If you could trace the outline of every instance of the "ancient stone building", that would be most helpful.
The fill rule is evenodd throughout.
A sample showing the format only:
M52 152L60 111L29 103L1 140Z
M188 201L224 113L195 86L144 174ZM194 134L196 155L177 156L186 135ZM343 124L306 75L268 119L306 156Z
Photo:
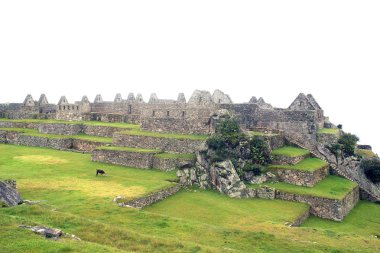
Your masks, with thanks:
M38 101L34 101L31 95L27 95L23 103L0 104L0 117L19 119L24 118L50 118L64 120L94 120L110 122L124 122L141 124L143 129L153 131L187 133L208 134L214 132L213 119L223 111L227 111L238 118L242 127L249 129L258 129L263 128L273 130L286 131L302 138L316 138L316 133L318 129L323 127L325 122L323 111L312 95L299 94L288 108L275 108L262 98L253 97L246 103L233 103L230 97L218 89L212 94L207 91L195 90L187 102L184 93L179 93L177 100L160 99L154 92L146 103L140 94L129 93L126 100L120 94L116 94L114 101L104 101L99 93L92 104L85 95L80 102L69 103L66 97L62 96L57 105L49 104L46 96L43 93Z

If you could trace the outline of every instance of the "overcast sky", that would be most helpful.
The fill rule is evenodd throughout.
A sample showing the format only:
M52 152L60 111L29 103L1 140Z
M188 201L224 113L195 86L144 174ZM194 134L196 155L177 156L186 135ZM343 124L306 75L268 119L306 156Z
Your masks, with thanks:
M372 144L376 152L380 152L379 124L380 46L380 1L321 1L237 1L195 1L93 1L37 1L0 1L0 102L21 102L29 92L36 100L42 92L47 95L49 102L57 103L61 95L66 95L70 103L79 100L84 94L93 100L98 93L102 94L104 100L113 100L116 93L121 93L125 99L129 92L141 93L147 101L151 92L156 92L159 98L176 98L179 92L185 92L187 100L194 89L212 90L220 89L229 94L234 102L247 102L251 96L262 97L275 107L288 107L300 92L313 94L333 122L343 124L344 130L357 134L365 144Z

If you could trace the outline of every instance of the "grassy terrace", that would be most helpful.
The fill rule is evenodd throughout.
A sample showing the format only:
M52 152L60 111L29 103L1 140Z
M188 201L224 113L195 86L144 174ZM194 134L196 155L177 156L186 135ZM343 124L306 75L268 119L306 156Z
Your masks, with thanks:
M328 163L318 158L307 158L294 165L271 165L267 168L272 169L277 169L275 168L282 169L298 170L302 171L313 172L324 167L328 165Z
M16 179L19 191L24 199L44 201L35 205L22 205L10 208L0 208L0 251L4 253L27 252L76 252L80 253L129 252L191 252L195 253L246 252L306 253L337 252L359 253L378 252L380 224L380 205L361 201L342 222L334 222L312 217L301 227L289 227L285 224L292 221L308 207L304 204L279 200L249 199L232 199L215 192L196 189L185 190L143 210L121 208L111 202L116 195L125 195L129 200L173 185L166 180L176 180L175 171L170 173L151 170L144 170L91 162L90 155L39 148L0 144L0 179L11 178ZM57 228L80 237L81 241L68 239L48 240L30 231L17 228L21 225L42 225ZM95 176L95 168L102 168L108 173L107 177Z
M24 134L24 135L41 137L52 138L68 138L84 140L106 143L112 143L112 138L95 136L88 135L84 134L74 135L64 135L48 134L44 134L37 132L39 131L35 129L23 128L0 128L0 130L17 132Z
M372 150L359 149L355 152L357 152L357 154L365 158L371 158L379 156L372 151Z
M72 125L80 124L92 126L101 126L114 127L126 129L140 129L140 125L135 124L121 123L116 122L116 123L109 122L91 121L65 121L61 120L43 119L10 119L0 118L0 122L10 122L31 123L38 123L59 124L74 124Z
M340 131L339 129L327 128L321 128L323 129L319 129L317 133L320 134L329 134L338 135Z
M141 130L132 130L130 131L122 131L121 133L123 134L130 135L145 136L163 138L183 139L198 140L205 140L210 136L206 135L184 134L166 133L157 132L153 132Z
M272 150L272 155L282 156L295 157L306 155L310 153L309 151L304 149L291 146L285 146L280 148Z
M196 158L195 154L191 153L187 154L169 153L159 153L161 154L156 154L155 156L162 159L173 159L177 158L182 159L194 159Z
M290 193L320 197L331 199L336 199L340 200L344 198L349 192L357 186L357 184L351 181L337 176L329 175L325 179L321 181L313 187L308 187L298 186L282 182L272 183L266 183L258 185L251 185L248 187L257 188L261 186L266 186L273 187L279 190Z
M103 146L96 149L99 150L105 150L122 151L130 152L143 153L161 153L162 151L158 149L148 149L134 148L130 147L112 146Z

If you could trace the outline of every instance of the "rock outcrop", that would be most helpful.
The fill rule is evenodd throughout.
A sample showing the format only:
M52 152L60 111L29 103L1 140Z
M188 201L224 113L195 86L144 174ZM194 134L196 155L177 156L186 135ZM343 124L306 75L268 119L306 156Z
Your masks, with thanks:
M191 168L185 168L178 171L177 175L180 179L181 184L188 185L196 185L204 189L214 189L218 191L231 197L238 198L247 197L248 191L244 183L240 179L231 161L227 160L222 162L211 163L207 160L205 152L198 152L197 157L196 166Z
M4 181L0 181L0 207L9 207L18 205L22 203L23 202L17 189L16 185L16 181L12 180L6 180Z

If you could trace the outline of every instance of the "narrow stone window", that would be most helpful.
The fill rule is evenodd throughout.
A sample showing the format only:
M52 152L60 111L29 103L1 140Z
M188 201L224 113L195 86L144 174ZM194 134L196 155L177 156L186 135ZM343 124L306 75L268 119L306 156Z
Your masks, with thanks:
M63 106L63 110L67 109L65 108L67 107Z
M152 115L154 118L155 114L155 111L153 110Z
M130 105L128 105L128 114L131 114L132 112L132 106ZM154 116L154 115L153 114L153 116Z
M186 117L185 116L185 111L182 111L182 118Z
M170 116L170 112L168 110L167 112L167 116Z
M77 110L79 110L79 106L77 106Z

